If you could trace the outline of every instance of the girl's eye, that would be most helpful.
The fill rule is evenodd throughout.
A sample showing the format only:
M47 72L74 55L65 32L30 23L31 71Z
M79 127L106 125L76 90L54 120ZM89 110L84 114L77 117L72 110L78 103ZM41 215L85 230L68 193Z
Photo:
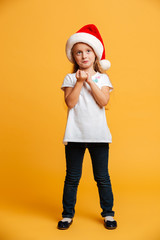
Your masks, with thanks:
M90 48L89 50L88 48L87 52L91 52Z
M80 55L81 53L81 51L78 51L77 54Z

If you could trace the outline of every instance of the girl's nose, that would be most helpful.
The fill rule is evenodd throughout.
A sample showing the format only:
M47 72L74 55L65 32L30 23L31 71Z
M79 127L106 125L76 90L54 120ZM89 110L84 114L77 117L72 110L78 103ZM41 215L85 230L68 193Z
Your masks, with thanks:
M86 57L86 53L84 51L82 54L83 59L84 58Z

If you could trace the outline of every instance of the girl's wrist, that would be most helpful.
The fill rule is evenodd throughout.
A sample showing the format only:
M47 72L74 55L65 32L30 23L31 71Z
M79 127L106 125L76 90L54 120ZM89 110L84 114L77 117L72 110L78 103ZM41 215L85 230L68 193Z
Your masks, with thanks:
M86 82L90 85L88 86L91 86L95 83L91 80L93 79L91 79L88 81Z
M83 87L83 81L78 81L77 80L76 85L81 87L82 85Z

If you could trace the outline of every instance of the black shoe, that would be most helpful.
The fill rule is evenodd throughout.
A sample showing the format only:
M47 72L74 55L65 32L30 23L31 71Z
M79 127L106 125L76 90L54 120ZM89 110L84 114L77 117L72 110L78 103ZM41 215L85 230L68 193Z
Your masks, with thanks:
M105 221L104 219L104 224L105 228L109 229L110 230L117 228L117 223L114 219L114 221L108 221L110 220Z
M73 221L72 219L70 223L67 221L64 222L60 221L59 220L57 228L61 230L65 230L69 228Z

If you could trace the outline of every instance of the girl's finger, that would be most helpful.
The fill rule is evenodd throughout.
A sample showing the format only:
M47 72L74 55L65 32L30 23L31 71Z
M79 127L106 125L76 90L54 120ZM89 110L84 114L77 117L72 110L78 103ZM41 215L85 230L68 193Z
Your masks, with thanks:
M76 78L79 78L79 69L76 73Z
M82 72L83 71L79 70L79 76L82 77Z

